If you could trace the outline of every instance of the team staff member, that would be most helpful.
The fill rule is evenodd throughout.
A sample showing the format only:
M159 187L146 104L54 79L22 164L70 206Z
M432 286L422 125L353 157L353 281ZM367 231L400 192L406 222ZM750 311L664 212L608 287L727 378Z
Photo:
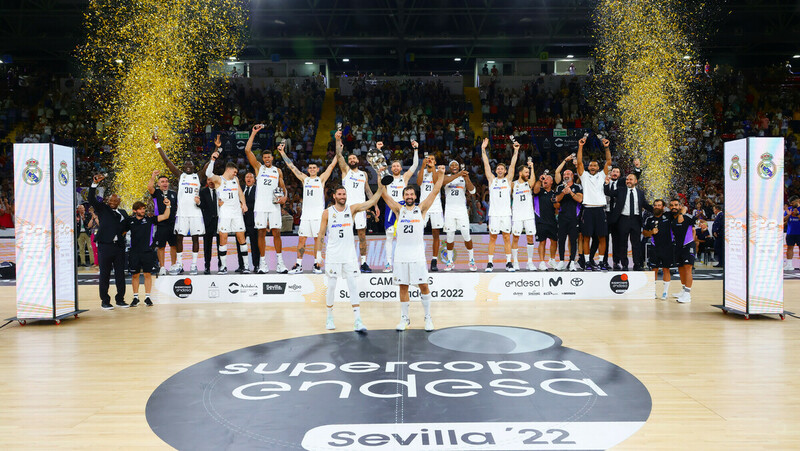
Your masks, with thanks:
M176 212L171 210L169 220L157 223L155 235L155 243L158 249L157 252L160 268L159 275L167 275L167 270L165 263L165 248L168 243L170 246L170 253L172 265L168 272L176 274L182 272L182 268L177 259L177 238L174 231L175 227ZM160 215L165 209L164 199L169 199L172 205L177 205L177 193L169 188L170 185L168 177L159 175L161 171L153 171L147 187L148 191L153 198L155 214ZM158 189L155 189L156 178L158 181Z
M210 266L214 239L217 239L217 247L219 247L219 238L217 233L218 221L218 216L217 193L212 184L207 179L206 186L201 189L199 195L201 201L200 206L203 216L205 232L203 239L204 249L204 261L205 265L204 274L210 274ZM218 254L218 267L222 266Z
M660 299L667 299L671 277L670 269L673 265L674 251L674 246L672 241L670 225L671 217L664 214L665 205L663 199L656 199L653 204L653 215L646 219L641 233L653 243L653 250L648 259L650 268L654 270L656 279L660 268L663 273L663 291Z
M585 137L578 141L577 162L577 173L581 178L583 193L582 203L583 207L581 223L581 232L583 236L583 248L585 264L585 269L590 271L598 268L589 253L591 246L590 240L594 239L599 243L598 250L601 255L606 252L606 237L608 233L605 211L606 201L604 191L604 186L611 164L610 142L606 139L601 140L605 153L605 163L601 172L598 160L590 160L587 171L584 167L583 158L583 149L586 142ZM610 268L606 265L598 269L606 270Z
M356 214L367 210L377 204L383 190L379 189L367 202L347 206L347 190L341 186L337 186L333 192L334 204L323 211L319 222L320 228L314 243L315 254L318 262L322 261L321 249L323 241L327 235L326 253L324 264L327 277L327 285L326 302L327 310L326 329L331 330L335 329L333 317L333 308L336 295L336 285L338 279L345 278L347 283L351 302L355 318L354 327L355 332L363 332L367 330L361 319L356 277L359 273L359 267L353 245L353 220Z
M424 310L424 327L426 331L433 331L434 327L430 311L431 296L428 284L428 274L426 266L424 235L424 218L434 201L435 197L429 195L419 206L415 205L416 195L413 187L405 187L402 192L404 205L397 202L383 190L383 186L378 176L378 181L382 196L387 205L397 217L397 247L394 259L393 277L395 283L399 285L399 296L401 304L401 318L396 328L399 332L406 330L410 324L409 313L409 285L417 285L420 291L421 302ZM434 191L440 190L444 180L444 174L441 170L438 175Z
M563 172L563 182L555 189L555 202L559 204L558 227L558 246L560 262L558 269L563 270L568 268L571 271L577 271L578 266L575 260L577 253L577 244L579 232L579 225L578 216L581 203L583 199L583 191L580 185L575 184L573 180L573 173L570 169ZM569 260L565 260L565 249L567 237L569 239L570 253Z
M553 269L557 269L558 265L555 260L555 256L558 245L558 226L556 221L555 206L554 202L555 198L555 193L553 189L553 177L548 174L542 174L535 183L532 190L534 198L534 206L536 239L539 243L539 249L538 249L540 261L538 270L546 271L548 265ZM545 262L545 254L547 241L549 241L550 251L550 258L547 265Z
M145 303L148 307L153 305L150 295L152 286L152 272L156 270L158 262L156 253L153 249L154 243L152 237L152 227L159 222L168 220L172 207L169 199L164 199L165 211L158 216L146 216L146 205L140 201L135 202L132 207L134 215L127 218L126 227L130 232L129 270L132 275L132 281L133 299L129 307L136 307L139 302L140 273L144 273L145 295Z
M611 212L614 207L615 198L610 194L616 191L619 185L623 182L620 178L621 172L619 167L612 167L610 171L607 182L604 186L604 191L606 198L606 203L605 210L608 227L608 233L606 236L606 248L602 258L602 266L608 266L608 258L609 248L615 249L619 241L617 237L616 226L610 219ZM619 256L613 251L613 266L615 270L621 269L621 265L618 260ZM599 242L597 245L593 244L590 253L592 259L599 248Z
M626 176L625 188L619 188L612 194L615 199L615 205L609 217L612 222L617 224L618 240L619 244L615 252L621 254L620 260L622 264L622 268L627 269L627 244L630 240L633 259L633 270L638 271L643 270L644 261L641 238L642 222L642 212L645 210L653 212L653 207L647 202L643 191L637 187L637 178L633 173Z
M440 234L444 224L443 214L443 210L439 191L434 193L434 189L438 175L436 164L436 159L434 155L428 155L423 162L423 167L417 172L417 183L420 188L420 198L422 203L429 195L435 195L435 199L431 207L426 214L425 219L425 227L430 222L432 237L432 256L430 266L430 272L438 272L438 258L440 247ZM441 168L445 168L442 164Z
M681 282L683 286L682 292L677 295L677 302L682 303L687 303L691 302L691 289L693 280L692 271L695 258L692 252L695 240L694 231L695 218L686 213L686 207L682 207L679 199L672 199L670 202L670 208L672 215L670 226L670 230L674 240L674 254L675 262L678 266Z
M247 209L243 216L245 227L245 236L250 242L250 252L253 270L257 271L261 253L258 244L258 231L255 225L255 218L254 211L256 191L255 182L255 174L248 171L245 175L245 181L244 196ZM237 254L239 268L235 271L241 273L245 267L243 258L241 254Z
M713 209L714 213L714 222L712 228L712 236L714 240L714 250L717 264L713 266L721 268L724 267L724 232L725 220L722 208L718 205L714 205Z
M481 151L484 168L489 187L489 206L488 219L490 236L488 246L488 256L489 260L485 271L490 273L493 269L493 258L498 234L502 233L506 258L506 270L512 272L518 269L518 262L516 268L512 262L511 224L512 220L511 202L512 198L512 184L514 184L514 169L518 156L520 144L514 140L513 145L514 151L510 165L510 170L502 163L496 164L496 177L492 172L486 150L490 139L484 138L481 147Z
M108 291L112 267L117 291L115 298L117 307L128 308L129 306L124 300L126 288L125 273L125 245L126 223L128 216L125 210L119 208L120 198L117 194L112 194L107 197L106 204L97 200L96 191L97 187L106 177L98 173L94 178L88 193L88 200L99 219L99 223L95 238L98 247L99 273L99 293L101 301L101 308L108 310L113 309Z

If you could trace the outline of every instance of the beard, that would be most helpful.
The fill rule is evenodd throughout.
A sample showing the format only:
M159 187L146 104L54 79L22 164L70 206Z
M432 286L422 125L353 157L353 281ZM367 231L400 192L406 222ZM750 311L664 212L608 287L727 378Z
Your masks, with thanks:
M358 163L356 162L357 163L349 162L348 160L348 165L351 169L355 169L357 167Z
M655 208L654 207L653 212L655 216L659 216L663 214L664 210L659 208Z

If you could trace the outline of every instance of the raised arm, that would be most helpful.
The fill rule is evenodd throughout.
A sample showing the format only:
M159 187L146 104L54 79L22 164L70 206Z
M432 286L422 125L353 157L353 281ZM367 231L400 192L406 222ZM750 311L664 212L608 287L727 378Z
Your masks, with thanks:
M298 170L289 158L285 152L283 148L279 148L279 152L284 161L286 165L301 182L304 182L307 177L307 175Z
M567 156L560 164L556 169L555 171L554 178L554 183L557 185L561 183L562 179L562 178L561 174L567 162L571 157L572 156Z
M602 142L604 148L605 154L605 164L603 170L605 174L608 174L612 163L612 159L610 149L610 141L607 139L603 139Z
M160 222L169 219L171 210L171 202L166 196L164 199L165 211L156 217L157 221Z
M162 148L158 137L154 135L153 138L157 150L162 159L165 163L170 171L174 176L179 177L182 173L173 163L168 157Z
M529 170L529 176L528 183L530 188L533 189L535 184L538 182L535 178L535 173L533 161L531 161L533 160L529 161L527 165Z
M387 206L393 211L395 215L399 215L399 211L403 207L390 196L389 196L385 189L385 187L382 183L379 176L377 177L378 187L379 187L378 191L384 200Z
M514 141L513 145L514 151L507 173L507 180L511 183L513 183L514 176L515 172L516 164L518 157L520 146L519 142Z
M153 195L155 192L155 182L158 177L160 173L160 171L155 169L152 173L147 185L147 189L150 195Z
M99 213L100 210L109 207L107 205L97 200L96 187L106 178L101 174L96 174L93 178L93 182L89 189L87 196L89 202L91 206L95 208L95 214Z
M489 139L484 137L481 147L481 155L484 167L485 175L487 179L488 184L492 184L494 180L494 176L491 169L486 149L489 143Z
M221 185L220 177L213 173L214 167L216 160L219 156L219 152L215 151L211 156L211 160L207 163L206 167L205 174L207 178L207 181L211 181L214 186L217 187Z
M357 204L351 206L351 213L353 216L357 213L368 209L376 205L382 194L386 188L380 185L378 191L373 195L365 202Z
M577 157L577 161L576 165L578 170L576 171L579 176L583 176L584 172L583 155L583 148L586 142L586 138L581 138L578 143Z
M331 175L333 170L337 164L338 158L336 154L326 169L325 172L324 171L320 177L321 177L321 181L324 185L330 176Z
M444 178L444 173L442 170L441 172L437 171L434 175L435 184L433 193L427 196L425 200L420 204L421 212L424 218L424 216L432 205L435 200L436 196L434 193L438 192L441 189Z
M461 172L462 177L464 177L467 192L472 195L473 194L475 194L476 190L474 185L469 177L469 172L465 170Z
M256 173L256 174L260 171L261 163L257 159L252 151L252 146L256 135L260 130L264 128L264 124L255 124L252 129L251 134L246 144L245 148L245 152L248 160L251 165ZM217 141L215 141L218 150L221 145L220 135L217 135Z
M412 164L408 170L407 170L403 176L403 179L406 184L407 185L411 177L417 168L419 163L419 157L418 146L419 144L415 141L411 141L413 155Z
M343 178L348 171L348 167L347 162L343 155L342 131L338 131L334 134L335 140L335 152L337 157L342 178Z

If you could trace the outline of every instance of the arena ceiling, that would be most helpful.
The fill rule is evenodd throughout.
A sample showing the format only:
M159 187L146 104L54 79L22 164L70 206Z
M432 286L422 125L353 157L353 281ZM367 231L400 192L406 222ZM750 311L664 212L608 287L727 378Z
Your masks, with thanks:
M269 59L274 54L283 59L329 59L332 70L408 71L451 70L471 71L476 58L536 58L544 51L552 58L589 56L593 45L591 17L596 2L588 0L329 0L251 0L250 40L240 59ZM800 0L730 0L714 5L716 13L709 16L706 26L715 33L700 45L700 59L746 67L780 63L800 52ZM76 69L72 51L82 38L82 14L88 2L84 0L3 0L0 5L0 55L10 55L15 62L48 65L59 71Z

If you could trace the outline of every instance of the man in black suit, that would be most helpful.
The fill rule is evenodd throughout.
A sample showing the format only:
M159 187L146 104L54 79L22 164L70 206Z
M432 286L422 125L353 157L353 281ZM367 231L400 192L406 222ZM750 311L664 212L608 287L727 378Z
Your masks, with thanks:
M204 274L210 274L210 266L214 239L217 238L217 246L219 246L219 239L217 234L218 218L217 193L212 184L207 181L205 186L199 191L200 203L205 229L205 234L203 235L204 255L205 267ZM218 266L220 266L219 257L218 258Z
M128 214L123 210L118 208L120 203L120 197L115 194L108 195L105 204L98 201L96 195L96 189L99 183L106 177L99 174L94 176L93 182L88 193L89 202L94 208L99 220L98 228L95 238L98 248L99 271L100 273L99 290L101 301L101 307L107 311L115 308L110 302L110 297L108 293L111 271L113 267L117 292L115 298L117 307L126 308L130 306L123 300L126 291L125 268L125 252L127 224Z
M614 256L619 255L623 270L627 270L628 263L627 252L627 242L630 241L633 257L634 271L643 270L644 259L641 239L642 221L642 212L646 210L652 212L653 208L647 201L642 190L637 187L638 180L635 174L628 174L625 181L625 187L620 187L612 193L614 207L611 211L609 218L612 223L616 224L616 230Z
M721 206L715 204L713 208L714 216L712 228L712 236L714 240L714 249L715 257L717 260L717 264L713 266L721 268L724 267L724 228L725 218Z
M245 233L250 242L251 249L250 254L252 258L253 268L253 272L257 272L261 254L258 241L258 231L255 226L255 215L254 211L256 191L255 180L256 182L255 174L249 171L245 176L245 183L244 194L248 212L244 212ZM238 254L239 264L239 268L235 271L240 273L244 266L241 254Z

